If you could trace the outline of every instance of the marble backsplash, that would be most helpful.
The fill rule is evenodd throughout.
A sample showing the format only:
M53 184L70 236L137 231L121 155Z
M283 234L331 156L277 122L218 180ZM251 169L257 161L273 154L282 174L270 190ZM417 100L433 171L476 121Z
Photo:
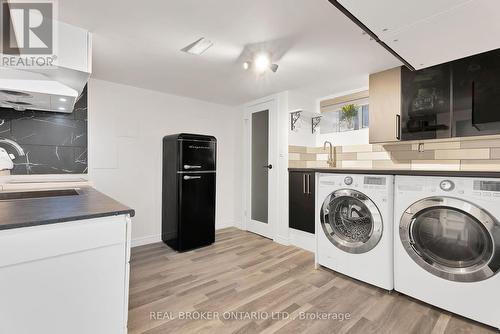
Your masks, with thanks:
M13 159L14 167L10 174L16 175L37 174L82 174L87 173L87 93L85 89L76 104L73 112L68 114L26 110L27 111L18 111L8 108L0 108L0 138L11 140L20 145L24 151L24 155L19 154L12 145L0 142L0 146L16 157Z

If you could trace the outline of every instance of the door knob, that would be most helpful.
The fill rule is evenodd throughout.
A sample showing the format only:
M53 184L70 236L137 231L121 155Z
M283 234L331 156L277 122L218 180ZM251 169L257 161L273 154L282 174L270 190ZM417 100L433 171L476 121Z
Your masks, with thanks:
M267 165L263 166L264 168L271 169L273 168L272 164Z

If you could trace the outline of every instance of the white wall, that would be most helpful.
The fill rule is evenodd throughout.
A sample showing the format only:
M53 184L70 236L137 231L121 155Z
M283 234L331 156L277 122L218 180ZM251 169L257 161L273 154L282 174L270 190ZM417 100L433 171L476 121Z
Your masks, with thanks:
M288 92L288 113L297 110L302 110L301 117L296 123L296 127L292 132L291 127L290 115L287 116L288 130L288 144L294 146L315 146L316 143L315 138L315 134L312 133L311 124L311 119L317 111L316 110L315 98L299 90L292 90Z
M315 138L315 144L312 146L322 147L325 141L329 141L335 146L361 145L369 143L369 132L368 128L351 131L323 134L318 133Z
M161 152L163 136L182 132L214 135L218 141L216 229L235 225L241 216L242 122L242 116L239 109L109 82L92 79L89 84L89 176L96 188L112 197L136 210L136 215L133 219L132 237L136 245L160 240L161 226Z

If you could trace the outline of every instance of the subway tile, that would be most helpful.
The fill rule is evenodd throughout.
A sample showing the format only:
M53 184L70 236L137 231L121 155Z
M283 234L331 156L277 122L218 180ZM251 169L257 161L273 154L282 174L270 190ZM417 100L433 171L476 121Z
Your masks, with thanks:
M460 160L413 160L411 163L411 170L431 170L452 171L456 171L460 170Z
M433 151L429 150L429 151L420 152L416 151L397 151L391 152L392 160L400 161L409 160L433 160L435 157L435 151Z
M289 153L288 155L288 159L291 160L301 160L301 154L299 153Z
M368 144L366 145L359 145L343 146L342 151L343 153L350 152L373 152L373 145Z
M357 160L390 160L391 158L390 152L386 152L385 151L381 152L369 152L357 153Z
M326 161L307 161L306 163L306 167L309 168L323 168L330 167L327 163Z
M306 153L302 153L298 154L300 155L300 160L313 161L317 160L316 159L316 154Z
M462 160L461 163L461 170L464 171L499 171L500 169L500 160Z
M323 147L307 147L306 153L314 153L316 154L321 153L327 153L329 152L329 148L323 149Z
M291 168L306 168L307 166L307 162L305 161L288 161L288 167Z
M342 168L372 168L373 166L373 162L371 161L342 161Z
M392 152L393 151L411 151L412 149L412 145L410 144L385 144L387 145L383 145L384 150Z
M489 159L490 155L490 149L457 149L455 150L437 150L435 154L435 159L440 160L444 160L453 159L451 160L460 159L458 160L467 159Z
M288 152L291 153L306 153L307 151L307 147L303 146L289 146L288 148Z
M350 153L344 153L336 154L336 159L339 160L357 160L357 153L353 152L348 152Z
M376 160L378 161L373 161L373 168L376 169L392 169L409 170L411 167L411 161L407 160L408 161L403 161L383 160Z
M316 160L321 161L327 161L328 159L329 154L316 154L315 157L316 155Z
M414 150L418 150L420 144L423 144L423 147L424 151L429 150L437 150L454 149L458 149L460 148L460 144L459 140L454 142L425 142L412 144L412 149Z
M461 148L491 148L495 147L500 148L500 138L496 139L480 140L465 140L461 142Z
M492 148L491 150L491 154L490 159L500 159L500 148Z

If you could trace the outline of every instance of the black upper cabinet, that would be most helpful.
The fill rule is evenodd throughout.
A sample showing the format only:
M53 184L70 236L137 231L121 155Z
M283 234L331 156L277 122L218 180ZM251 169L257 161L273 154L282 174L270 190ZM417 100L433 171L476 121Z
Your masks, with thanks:
M429 139L446 138L451 136L450 118L450 89L451 85L450 78L450 64L445 64L417 71L411 71L404 66L401 73L402 87L401 134L401 140Z
M436 66L416 71L412 71L403 66L401 73L401 89L402 95L401 118L401 140L413 140L446 138L496 134L500 133L500 49L492 51Z
M452 63L453 87L453 136L458 137L483 135L496 134L500 133L500 49L458 60Z

